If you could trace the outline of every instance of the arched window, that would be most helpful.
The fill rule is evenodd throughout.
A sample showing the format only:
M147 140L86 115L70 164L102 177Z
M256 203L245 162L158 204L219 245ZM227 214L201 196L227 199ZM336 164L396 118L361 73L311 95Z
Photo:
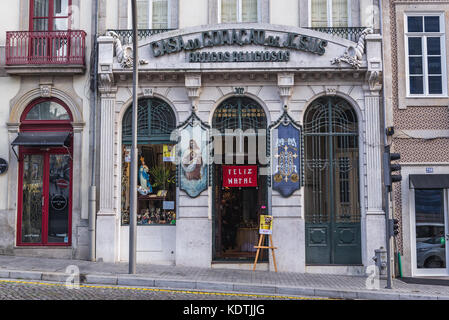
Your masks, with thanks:
M162 141L170 141L170 135L176 128L176 117L171 107L167 103L160 99L156 98L150 99L141 99L138 103L138 132L137 132L139 143ZM132 108L129 108L124 115L122 127L122 134L123 142L126 143L131 142L132 134Z
M138 215L137 221L139 225L175 225L176 219L175 215L176 209L175 205L176 197L176 168L174 161L176 141L171 140L171 134L176 128L176 119L174 111L166 102L158 98L140 99L138 103L138 126L137 130L138 142ZM122 225L129 225L129 192L131 155L132 133L132 108L130 107L124 115L122 123L122 192Z
M33 106L25 115L24 120L36 120L40 121L59 120L71 120L71 117L67 110L62 105L55 101L46 101L40 102Z
M359 168L358 127L357 117L353 109L348 102L340 98L333 97L317 98L305 112L304 121L305 157L305 203L306 237L306 259L308 264L354 264L361 263L359 179Z

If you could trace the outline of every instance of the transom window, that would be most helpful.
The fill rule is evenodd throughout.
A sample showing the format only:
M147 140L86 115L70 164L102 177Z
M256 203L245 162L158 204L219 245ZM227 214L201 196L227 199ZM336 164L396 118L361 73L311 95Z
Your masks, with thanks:
M221 23L250 22L258 22L259 19L258 14L258 0L218 0L218 7L219 13L218 15L220 24Z
M169 18L170 12L170 4L172 0L137 0L137 20L138 29L166 29L170 28ZM132 23L131 5L130 0L128 4L129 12L128 16L129 18L129 27L131 27Z
M24 120L41 120L45 121L52 120L71 120L70 116L66 109L60 104L54 101L44 101L39 103L38 103L32 107L26 115Z
M138 103L138 127L137 134L139 143L145 143L159 141L170 141L171 134L176 127L176 117L171 107L167 103L160 99L156 98L150 99L140 99ZM132 138L132 108L129 108L126 112L123 119L122 135L124 143L130 143Z
M434 95L439 96L443 96L447 95L447 84L445 60L445 48L444 19L442 14L423 15L413 14L408 14L405 18L405 37L407 84L407 94L410 96L430 96Z
M309 0L310 24L311 27L348 27L350 23L350 14L351 0Z

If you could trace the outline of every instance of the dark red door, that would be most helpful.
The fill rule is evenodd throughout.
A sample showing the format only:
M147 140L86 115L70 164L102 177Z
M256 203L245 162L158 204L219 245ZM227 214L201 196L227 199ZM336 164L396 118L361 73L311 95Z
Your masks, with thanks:
M70 153L64 148L28 148L20 147L18 212L19 212L17 240L17 245L43 245L48 246L55 245L70 246L71 242L72 173L72 162Z

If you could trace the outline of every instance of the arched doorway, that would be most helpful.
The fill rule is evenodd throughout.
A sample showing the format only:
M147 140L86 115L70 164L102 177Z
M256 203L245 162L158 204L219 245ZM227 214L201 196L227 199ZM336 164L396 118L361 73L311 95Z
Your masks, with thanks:
M74 119L68 108L61 100L54 99L39 99L30 104L21 115L20 133L11 145L19 147L18 215L17 228L17 246L70 246L72 237L71 229L72 203L72 179L73 129L71 124Z
M174 157L174 148L176 141L171 141L171 134L176 128L176 118L173 110L164 100L157 98L139 99L138 104L137 146L138 150L138 177L137 182L138 186L137 225L176 225L176 169ZM122 123L122 161L121 194L121 225L129 225L129 219L130 201L129 197L131 160L130 156L132 140L132 108L130 107L125 112Z
M305 213L306 235L306 264L361 264L360 210L359 187L359 164L358 123L356 114L347 101L338 97L325 97L315 100L305 112L304 121L305 157Z
M254 248L258 239L258 224L262 206L268 207L267 200L267 176L264 172L268 165L266 154L267 136L266 137L267 119L264 110L257 102L250 98L243 96L239 97L231 97L220 104L214 112L212 121L214 148L214 163L212 167L213 191L213 211L214 215L213 224L213 259L232 261L253 260L256 252ZM266 254L261 259L267 259Z

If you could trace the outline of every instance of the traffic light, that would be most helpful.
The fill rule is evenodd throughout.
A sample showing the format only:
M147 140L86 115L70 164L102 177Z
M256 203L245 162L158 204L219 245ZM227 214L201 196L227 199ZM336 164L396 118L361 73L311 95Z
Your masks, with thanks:
M390 236L394 236L394 237L398 235L399 233L399 220L397 219L390 219Z
M385 146L385 151L383 156L384 168L384 175L385 185L388 189L390 192L391 190L392 183L399 182L403 179L400 173L398 174L392 174L392 172L401 170L401 165L399 164L393 164L390 162L401 159L400 158L400 154L398 153L390 153L390 146Z

